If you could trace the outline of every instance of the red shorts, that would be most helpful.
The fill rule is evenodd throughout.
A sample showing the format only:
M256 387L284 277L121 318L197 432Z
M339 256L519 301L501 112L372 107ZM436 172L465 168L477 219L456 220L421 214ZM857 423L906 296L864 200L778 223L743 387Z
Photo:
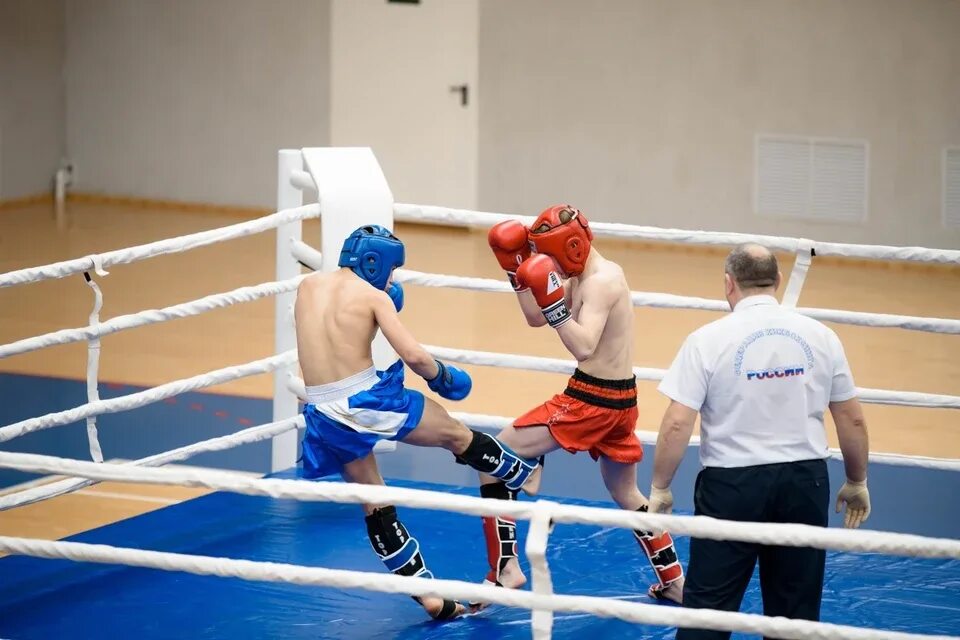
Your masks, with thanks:
M594 460L602 456L621 463L636 463L642 459L643 452L641 444L635 433L638 414L635 378L623 380L607 380L593 377L577 369L564 392L555 396L546 402L516 419L514 423L515 429L545 425L559 445L569 452L588 451Z

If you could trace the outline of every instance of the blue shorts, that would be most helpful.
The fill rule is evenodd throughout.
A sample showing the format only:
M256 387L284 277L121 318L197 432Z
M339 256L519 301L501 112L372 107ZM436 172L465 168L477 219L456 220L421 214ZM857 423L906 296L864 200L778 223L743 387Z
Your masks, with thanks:
M312 479L340 473L344 464L368 456L378 440L401 440L420 423L424 406L424 396L419 392L404 388L404 363L398 360L385 371L376 371L373 367L335 383L307 387L308 402L303 409L306 425L302 446L302 477Z

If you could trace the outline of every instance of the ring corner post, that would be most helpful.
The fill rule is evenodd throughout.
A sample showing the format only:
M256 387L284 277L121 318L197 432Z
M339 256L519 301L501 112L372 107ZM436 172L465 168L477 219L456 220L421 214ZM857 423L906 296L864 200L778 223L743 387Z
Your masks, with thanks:
M394 212L393 196L383 172L372 150L366 147L350 147L346 148L303 148L303 157L307 170L316 184L318 197L322 207L321 224L321 248L323 272L336 271L343 242L358 226L369 224L380 225L393 230ZM373 344L373 358L377 369L384 369L397 358L395 353L379 332Z
M552 527L551 512L551 501L540 500L536 503L534 513L532 517L525 547L525 551L529 559L532 572L532 591L537 594L548 596L553 594L552 580L546 558L546 549L550 532ZM535 640L549 640L552 634L553 622L553 612L549 610L533 608L531 615L532 635Z
M280 149L278 156L277 211L303 206L303 192L291 182L294 173L303 170L303 156L299 149ZM302 239L302 222L296 221L278 227L276 237L276 280L283 280L295 277L300 274L300 265L291 253L291 242ZM280 354L296 347L296 333L290 318L296 298L296 291L275 295L275 338L274 353ZM273 397L272 420L277 421L295 416L299 409L298 398L287 388L286 379L292 368L291 364L273 372ZM298 431L292 430L274 437L272 441L270 471L275 472L289 468L295 464L297 452Z

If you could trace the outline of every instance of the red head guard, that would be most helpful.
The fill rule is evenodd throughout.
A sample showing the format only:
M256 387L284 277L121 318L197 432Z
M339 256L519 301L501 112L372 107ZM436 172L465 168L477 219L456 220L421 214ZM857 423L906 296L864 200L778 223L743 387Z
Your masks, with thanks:
M586 217L577 209L569 205L556 205L543 211L530 227L529 238L532 248L535 252L547 255L554 259L567 276L578 276L583 270L590 251L593 235Z

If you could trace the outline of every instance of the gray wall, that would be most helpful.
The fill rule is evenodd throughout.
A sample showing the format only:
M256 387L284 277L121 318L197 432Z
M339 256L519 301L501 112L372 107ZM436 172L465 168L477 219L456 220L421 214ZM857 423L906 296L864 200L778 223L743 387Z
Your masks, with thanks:
M480 209L531 213L557 200L573 201L598 220L805 236L843 241L959 247L960 231L943 229L941 219L941 152L945 145L960 145L960 0L483 0L480 6ZM77 190L214 203L271 206L275 196L275 152L279 147L322 145L329 143L330 11L329 0L287 0L278 4L248 0L3 0L0 13L0 197L9 198L43 191L64 150L77 163ZM752 213L754 137L759 132L864 139L870 142L869 214L865 224L845 224L763 218Z
M33 195L49 190L52 176L58 167L65 144L64 121L64 94L62 78L64 31L64 0L3 0L0 4L0 199L10 199Z
M276 152L281 147L325 146L329 140L329 3L325 0L285 0L282 4L255 0L67 0L66 24L68 150L79 171L77 190L208 203L274 206L276 197Z
M553 201L572 201L598 220L680 227L793 235L840 241L960 247L960 230L944 231L941 221L941 157L943 145L960 145L960 3L956 0L571 0L483 0L480 9L480 209L533 213ZM772 220L752 214L754 135L760 132L865 139L870 142L869 220L861 224Z

